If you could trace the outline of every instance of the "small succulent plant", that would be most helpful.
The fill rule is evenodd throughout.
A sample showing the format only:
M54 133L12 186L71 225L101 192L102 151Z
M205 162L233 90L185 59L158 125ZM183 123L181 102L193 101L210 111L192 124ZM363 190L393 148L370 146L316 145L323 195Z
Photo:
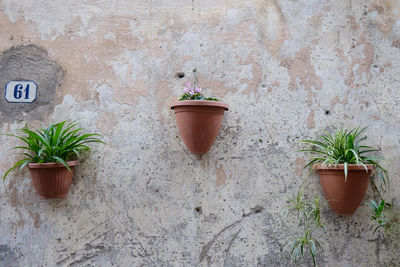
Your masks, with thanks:
M185 100L201 100L216 101L220 101L216 98L212 97L203 97L205 96L201 93L202 89L194 86L192 87L190 83L187 83L185 88L184 86L184 91L183 95L179 98L180 101Z

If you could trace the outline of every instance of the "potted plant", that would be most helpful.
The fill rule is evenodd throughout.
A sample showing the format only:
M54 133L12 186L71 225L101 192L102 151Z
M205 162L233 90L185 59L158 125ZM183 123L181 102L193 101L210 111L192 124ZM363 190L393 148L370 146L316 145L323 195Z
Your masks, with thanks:
M205 154L211 147L219 131L225 111L228 110L228 105L219 101L217 98L205 98L201 92L201 88L192 88L189 82L184 89L184 93L178 101L172 103L171 107L175 112L178 128L185 144L191 153L196 154Z
M28 166L32 182L40 197L45 198L64 198L67 194L72 181L75 167L78 163L81 152L92 150L87 144L92 143L104 143L99 138L100 134L82 134L80 129L75 121L68 123L65 121L55 124L51 124L48 128L31 130L27 125L23 128L16 131L20 134L5 134L17 138L23 142L24 146L17 146L13 148L23 150L22 154L24 157L13 165L3 176L3 181L12 170L18 167L22 170L27 164Z
M333 136L327 132L319 137L315 140L304 140L300 142L310 145L310 149L300 150L303 152L309 152L312 156L306 167L312 166L318 172L322 189L327 200L330 206L335 213L341 215L353 215L365 196L372 171L376 169L384 184L388 184L388 172L377 162L382 157L373 156L369 154L379 150L372 147L360 144L368 138L364 134L366 127L361 129L358 127L350 130L340 129Z

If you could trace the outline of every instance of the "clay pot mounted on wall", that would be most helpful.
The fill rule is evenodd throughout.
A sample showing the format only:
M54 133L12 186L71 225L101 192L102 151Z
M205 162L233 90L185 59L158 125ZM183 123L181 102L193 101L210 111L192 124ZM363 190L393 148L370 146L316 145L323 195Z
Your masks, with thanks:
M175 113L179 132L186 146L192 154L203 154L207 153L217 137L225 111L228 110L228 105L219 101L197 100L186 100L182 101L176 101L171 106Z
M31 178L33 184L38 194L42 198L48 199L57 198L63 198L67 196L72 180L74 173L75 167L78 163L78 161L70 161L66 162L70 169L70 172L62 163L44 163L40 164L36 163L29 163L28 165Z
M75 121L68 123L65 121L53 124L43 129L35 129L31 130L27 124L23 129L17 129L18 135L12 134L5 134L16 138L23 142L23 145L18 145L12 149L22 149L24 157L18 161L8 170L4 173L3 181L11 171L17 168L23 169L27 164L28 166L32 182L39 196L43 198L62 198L66 197L70 187L74 173L75 167L78 163L77 159L80 158L81 152L92 150L88 145L91 143L105 143L98 138L102 135L96 133L86 134L81 133L81 129Z
M379 191L389 185L389 176L387 170L382 167L378 162L383 158L374 154L380 150L367 145L362 144L368 137L365 135L366 127L362 128L359 126L352 129L338 128L334 134L326 132L315 139L302 140L301 142L309 146L307 148L299 151L310 153L311 157L305 167L311 167L318 172L321 186L327 201L334 212L339 215L353 215L365 196L372 171L375 171L380 177L381 186L375 189Z
M183 94L178 101L172 103L171 107L175 112L179 132L186 146L192 154L203 154L207 153L217 137L225 111L228 110L228 105L219 101L216 97L211 97L207 98L201 93L202 89L195 86L192 87L190 83L187 83Z
M373 167L372 165L366 165L367 171L363 166L350 164L348 168L347 180L345 180L344 165L342 164L336 166L318 165L313 166L319 174L320 182L323 192L332 210L339 215L346 215L348 216L353 215L363 200L367 191L368 185Z

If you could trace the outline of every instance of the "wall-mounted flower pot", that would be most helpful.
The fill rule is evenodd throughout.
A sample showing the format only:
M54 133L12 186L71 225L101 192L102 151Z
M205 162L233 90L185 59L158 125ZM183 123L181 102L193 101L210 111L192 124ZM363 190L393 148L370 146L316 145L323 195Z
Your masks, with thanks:
M183 101L177 101L173 103L170 108L174 110L179 131L185 144L191 153L196 154L206 154L217 137L225 111L228 110L228 105L218 101L194 100L185 100Z
M362 166L350 164L348 166L348 172L347 179L345 182L344 165L330 166L317 164L313 166L318 172L320 179L320 183L327 201L334 212L339 215L353 215L363 200L365 196L373 167L373 166L366 164L368 171Z
M31 178L34 186L37 192L41 198L49 199L56 198L63 198L67 196L72 180L74 173L75 166L78 164L78 161L70 161L66 163L70 167L71 171L68 170L65 166L60 163L29 163L28 165Z

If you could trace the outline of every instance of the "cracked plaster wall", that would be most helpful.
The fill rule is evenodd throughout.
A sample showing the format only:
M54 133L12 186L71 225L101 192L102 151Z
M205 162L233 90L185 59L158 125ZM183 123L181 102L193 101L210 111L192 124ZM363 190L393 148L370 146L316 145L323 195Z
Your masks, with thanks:
M0 188L0 265L23 266L141 266L276 266L289 265L288 255L280 253L292 230L280 220L280 210L299 187L306 156L293 152L299 148L298 140L314 136L322 129L331 129L339 125L369 125L369 143L379 147L387 158L383 165L391 172L392 184L388 199L399 196L400 82L400 7L399 1L357 0L322 1L318 0L253 0L221 1L175 0L65 1L1 0L0 5L0 52L34 47L46 57L62 76L54 84L50 107L34 110L40 114L17 115L0 121L0 132L5 133L22 126L25 118L33 125L67 119L80 119L82 126L103 134L107 145L98 147L78 168L69 196L64 200L42 201L33 190L27 171L13 173ZM336 217L328 208L324 210L327 227L323 251L318 259L322 266L400 266L399 233L395 231L383 239L371 234L368 208L363 204L352 218ZM209 153L201 157L189 154L178 134L173 114L167 106L178 97L184 84L192 80L194 68L201 87L230 104L217 140ZM0 169L3 173L14 160L7 151L15 142L3 136L0 145ZM185 72L185 78L176 78L177 72ZM2 102L1 111L8 108Z

